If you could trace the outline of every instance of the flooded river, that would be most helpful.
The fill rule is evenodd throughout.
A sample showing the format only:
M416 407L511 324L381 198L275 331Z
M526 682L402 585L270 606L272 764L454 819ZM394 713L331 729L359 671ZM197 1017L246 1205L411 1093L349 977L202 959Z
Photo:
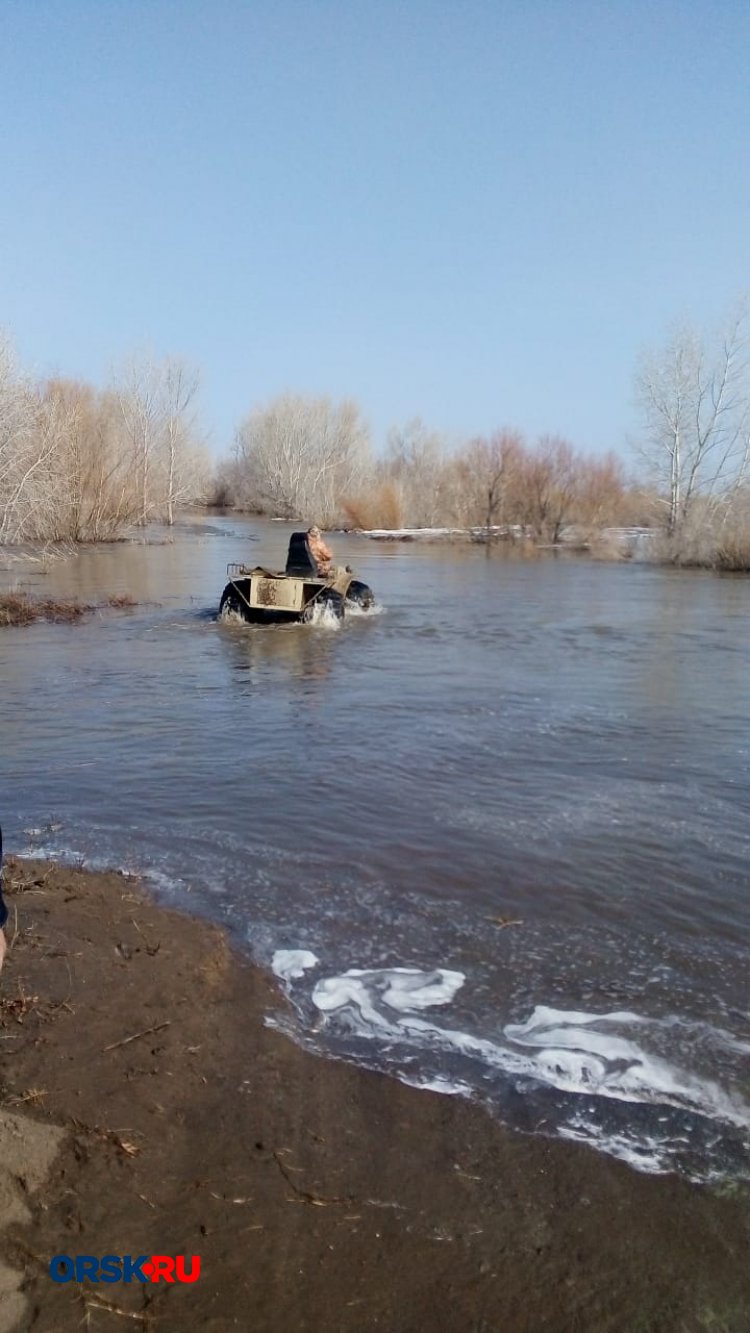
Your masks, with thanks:
M132 612L102 612L83 623L0 631L1 819L8 848L145 871L161 897L227 924L242 947L284 979L296 1018L273 1018L306 1044L447 1092L473 1094L502 1119L525 1130L585 1140L646 1170L677 1170L695 1177L750 1174L750 1021L748 871L750 816L750 580L565 559L511 560L476 549L379 544L344 535L332 539L337 561L351 563L377 593L377 611L336 624L256 630L214 618L229 560L283 564L289 528L276 523L210 518L180 525L172 543L91 548L42 572L16 565L2 577L48 593L95 601L121 591L140 602Z

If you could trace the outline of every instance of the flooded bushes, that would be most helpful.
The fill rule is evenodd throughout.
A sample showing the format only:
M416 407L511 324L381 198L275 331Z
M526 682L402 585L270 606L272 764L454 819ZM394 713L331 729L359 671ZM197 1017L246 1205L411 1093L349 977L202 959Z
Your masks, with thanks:
M0 594L0 626L24 626L39 620L44 620L70 623L78 621L81 617L95 608L78 602L49 598L33 598L24 593Z
M750 531L743 534L731 536L720 542L716 549L713 567L726 572L750 572Z
M24 592L0 592L0 627L19 627L28 625L37 621L45 621L59 623L75 623L101 607L96 605L58 598L36 597ZM107 599L103 606L123 610L137 606L135 599L128 594L116 594Z
M733 506L722 513L716 512L706 505L696 508L693 514L671 534L665 531L653 538L649 550L649 558L656 562L680 567L742 573L750 572L750 517L744 504L737 500Z
M520 433L503 429L486 438L477 438L451 450L441 438L416 422L390 436L387 456L377 462L363 490L341 496L340 506L348 523L357 528L450 527L509 535L516 530L541 544L559 545L564 529L574 525L595 531L612 524L632 524L640 498L626 480L621 464L612 454L596 458L579 453L563 438L547 435L530 445Z
M177 359L133 359L105 391L64 378L35 383L18 368L9 339L0 336L0 546L31 542L94 542L114 540L132 525L160 519L173 523L175 506L203 498L207 491L208 473L196 428L193 405L198 383L197 374Z

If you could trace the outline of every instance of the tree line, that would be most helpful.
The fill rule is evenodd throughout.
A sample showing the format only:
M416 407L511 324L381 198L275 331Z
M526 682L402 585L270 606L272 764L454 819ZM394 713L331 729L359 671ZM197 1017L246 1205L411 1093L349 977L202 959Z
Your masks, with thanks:
M123 365L105 390L62 377L35 382L19 368L10 339L0 337L0 545L30 541L109 541L128 528L158 520L171 524L179 505L207 498L210 483L210 467L197 425L198 372L181 359L134 356Z
M19 369L9 340L0 338L0 543L39 540L106 541L130 527L158 520L171 524L180 505L207 502L292 519L364 529L412 527L484 528L488 534L522 535L555 545L572 524L583 536L613 525L648 524L663 534L663 559L750 569L750 319L747 304L739 304L714 336L685 323L675 326L664 344L642 355L634 381L642 428L635 446L641 460L638 478L629 477L616 455L586 455L556 434L531 441L508 427L455 445L417 418L389 431L384 452L375 453L360 407L353 400L287 393L254 408L238 426L230 454L210 469L198 426L199 373L180 358L130 357L104 390L62 378L34 382Z
M361 529L448 526L511 530L520 527L540 541L558 542L563 526L571 522L596 528L634 515L638 500L616 456L585 456L559 436L546 436L529 445L518 431L502 429L454 448L417 418L389 432L384 454L375 456L358 406L349 400L336 405L327 399L285 394L252 412L238 428L233 454L219 467L214 494L215 501L284 518L314 518L325 527L340 524Z
M546 435L530 444L520 432L505 428L454 447L418 419L389 432L385 454L374 458L357 404L285 395L253 411L238 429L232 456L218 468L215 499L285 517L313 517L327 525L342 522L361 529L448 526L521 532L541 543L558 544L565 528L574 524L583 536L609 526L646 524L662 537L654 552L664 560L732 569L750 569L750 309L740 300L714 333L684 321L674 326L664 344L642 354L634 380L641 427L634 448L640 459L638 475L629 477L616 455L585 455L560 436Z

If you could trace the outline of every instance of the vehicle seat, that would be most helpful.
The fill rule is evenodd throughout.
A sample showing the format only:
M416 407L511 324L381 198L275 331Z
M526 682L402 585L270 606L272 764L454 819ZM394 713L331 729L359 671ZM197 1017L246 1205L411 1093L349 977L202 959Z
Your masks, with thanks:
M290 538L285 574L300 577L319 577L317 565L310 550L306 532L294 532Z

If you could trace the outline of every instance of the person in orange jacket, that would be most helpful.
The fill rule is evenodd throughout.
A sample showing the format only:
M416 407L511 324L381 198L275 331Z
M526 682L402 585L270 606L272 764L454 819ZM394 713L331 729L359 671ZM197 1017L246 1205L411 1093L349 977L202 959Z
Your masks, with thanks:
M318 526L314 525L308 529L307 536L310 552L316 564L319 575L324 577L330 574L333 556L331 551L323 540Z

